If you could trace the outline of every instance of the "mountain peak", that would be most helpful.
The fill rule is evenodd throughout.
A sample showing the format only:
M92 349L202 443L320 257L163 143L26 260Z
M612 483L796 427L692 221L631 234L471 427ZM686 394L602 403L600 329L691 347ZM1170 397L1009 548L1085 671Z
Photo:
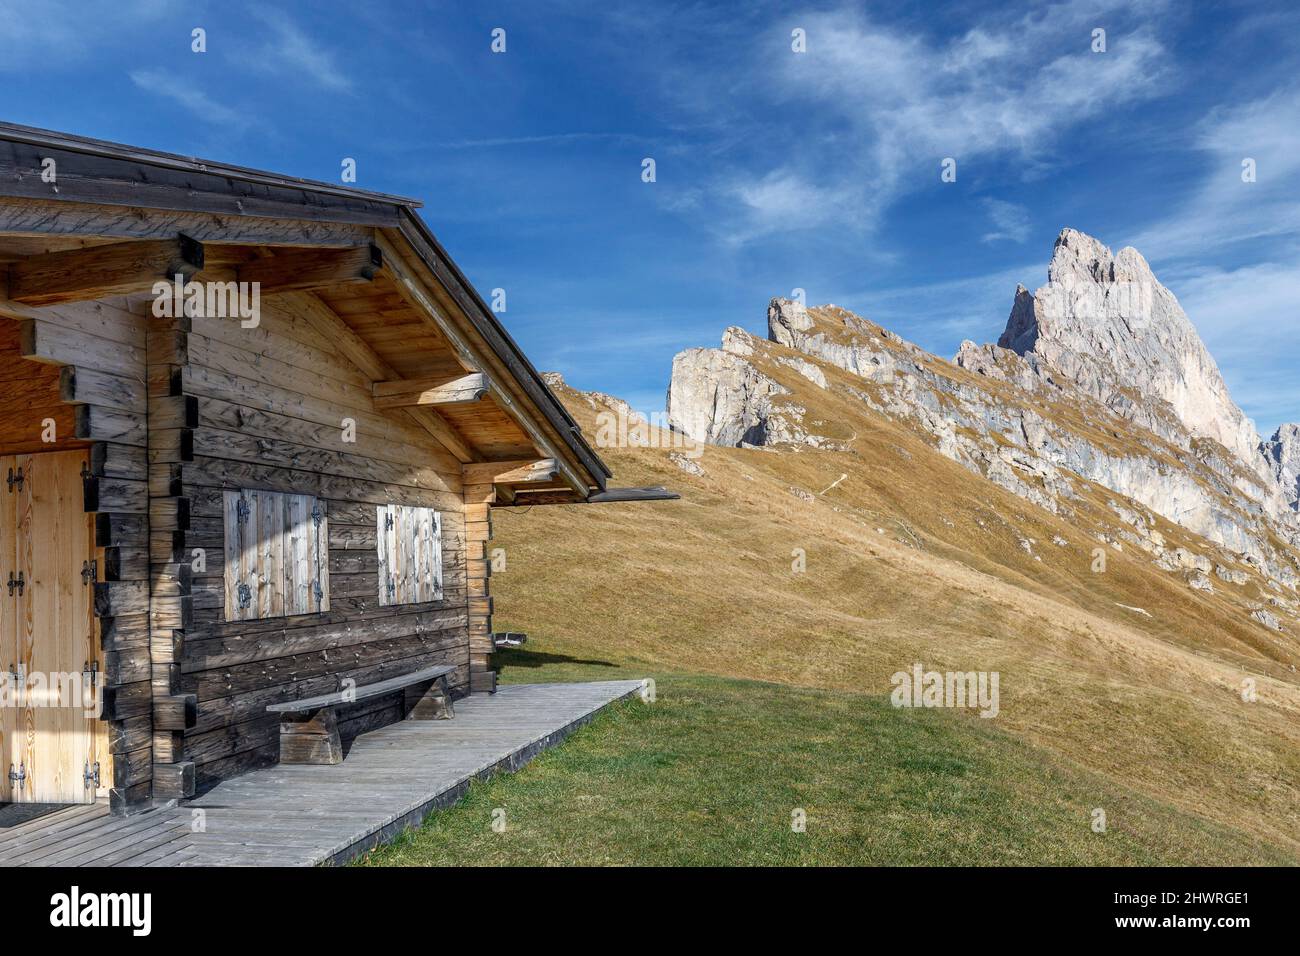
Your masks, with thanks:
M1115 254L1098 239L1068 227L1058 235L1048 269L1048 283L1032 294L1018 286L1009 319L998 344L1024 356L1031 352L1104 404L1136 408L1151 400L1163 401L1192 436L1217 440L1254 473L1262 467L1258 437L1252 424L1231 398L1219 369L1174 295L1157 280L1146 260L1137 250L1127 246Z

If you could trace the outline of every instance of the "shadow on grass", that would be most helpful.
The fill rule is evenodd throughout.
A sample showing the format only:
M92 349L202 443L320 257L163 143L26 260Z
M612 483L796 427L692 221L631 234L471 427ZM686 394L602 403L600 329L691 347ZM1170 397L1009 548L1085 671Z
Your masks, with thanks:
M577 658L569 655L529 651L512 648L498 649L495 655L495 663L502 669L513 667L534 668L565 664L618 668L619 665L609 661Z

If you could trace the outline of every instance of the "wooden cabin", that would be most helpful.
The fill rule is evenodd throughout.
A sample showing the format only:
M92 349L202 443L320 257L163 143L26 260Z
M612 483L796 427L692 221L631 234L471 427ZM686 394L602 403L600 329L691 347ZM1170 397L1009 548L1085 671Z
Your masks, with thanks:
M0 802L77 803L107 798L118 813L178 799L290 753L335 761L341 727L354 734L425 708L446 717L456 697L495 691L487 545L493 507L674 498L662 489L610 489L608 468L417 213L412 200L0 123L0 594L0 674L9 697L0 708ZM340 694L348 707L284 707ZM409 678L436 673L412 694Z

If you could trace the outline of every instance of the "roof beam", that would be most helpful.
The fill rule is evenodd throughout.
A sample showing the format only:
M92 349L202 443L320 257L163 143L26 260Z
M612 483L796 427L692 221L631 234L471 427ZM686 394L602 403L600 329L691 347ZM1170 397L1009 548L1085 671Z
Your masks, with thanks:
M444 378L403 379L375 382L372 388L376 408L430 407L462 405L477 402L489 391L485 373L476 372L448 381Z
M610 488L605 491L592 494L583 499L576 499L570 490L541 489L534 491L527 488L517 489L518 493L500 504L524 506L585 503L591 504L604 503L635 502L659 500L675 500L680 498L679 494L667 490L660 486L648 487Z
M240 265L236 271L237 281L258 284L260 293L265 295L368 282L372 281L383 267L383 258L379 249L373 245L345 249L331 250L287 249Z
M202 270L204 263L203 243L181 235L171 239L122 242L37 255L10 264L8 271L8 299L25 305L42 306L150 291L160 280L173 281L178 274L188 281Z
M462 465L462 476L466 484L480 484L511 485L554 482L560 473L555 459L546 458L535 460L517 460L481 462Z
M481 363L464 338L436 304L432 294L422 279L408 271L397 252L382 233L376 231L376 242L384 252L386 270L398 292L430 326L438 330L467 369L481 371ZM573 467L559 455L555 445L505 391L496 381L488 379L489 396L517 423L538 450L555 459L563 480L584 500L589 493L589 487Z
M301 314L313 328L320 333L369 378L387 380L397 378L397 373L340 317L315 295L308 293L284 301L301 306ZM473 461L477 456L455 429L432 408L406 408L405 413L426 431L458 461L462 463Z

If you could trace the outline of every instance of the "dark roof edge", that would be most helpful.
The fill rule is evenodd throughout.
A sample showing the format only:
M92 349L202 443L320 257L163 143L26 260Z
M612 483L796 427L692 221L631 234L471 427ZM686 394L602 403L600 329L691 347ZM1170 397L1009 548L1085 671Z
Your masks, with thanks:
M154 150L0 121L0 139L115 159L128 160L170 169L222 176L262 185L304 190L316 193L362 199L409 208L419 208L424 202L415 199L272 173L260 170Z
M606 478L612 477L612 472L589 445L576 422L543 380L538 372L457 265L446 252L422 218L414 210L404 209L402 217L401 231L432 271L437 274L439 265L446 269L464 292L473 308L465 308L469 319L508 365L518 365L525 374L519 377L526 392L559 433L564 437L575 454L595 479L598 487L603 492ZM455 298L456 289L449 289Z

